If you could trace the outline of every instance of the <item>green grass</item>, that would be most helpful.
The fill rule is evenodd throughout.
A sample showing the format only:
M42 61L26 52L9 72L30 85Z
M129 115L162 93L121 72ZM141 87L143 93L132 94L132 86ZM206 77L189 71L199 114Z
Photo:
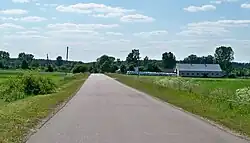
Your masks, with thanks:
M140 77L123 75L113 74L109 74L109 76L114 78L119 81L127 85L144 92L149 94L162 100L182 108L187 111L201 116L216 122L229 128L245 135L250 136L250 105L246 104L242 105L234 104L234 102L228 101L223 98L215 99L210 96L205 96L204 94L200 94L200 90L204 90L209 91L220 88L226 90L231 93L226 96L234 96L230 94L235 92L236 89L245 87L250 86L250 80L233 79L200 79L182 78L185 80L191 81L199 84L198 89L194 89L194 92L190 92L162 86L155 84L155 80L156 81L161 79L165 77ZM205 91L201 93L206 93Z
M0 143L19 143L23 142L24 136L33 128L44 118L48 116L59 104L67 100L78 91L78 90L82 85L87 77L87 74L82 74L76 75L66 79L66 83L61 76L54 76L50 74L47 76L52 76L58 83L61 86L59 92L53 94L29 97L24 99L9 103L5 103L0 100Z

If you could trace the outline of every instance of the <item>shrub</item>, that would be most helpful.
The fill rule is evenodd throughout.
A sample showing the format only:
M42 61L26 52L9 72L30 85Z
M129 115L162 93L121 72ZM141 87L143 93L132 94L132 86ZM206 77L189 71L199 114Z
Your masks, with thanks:
M76 65L73 70L72 72L75 74L76 73L83 73L88 71L88 68L84 65Z
M29 65L27 61L25 60L23 60L21 64L21 68L24 69L29 69Z
M46 68L46 72L54 72L54 67L53 69L52 65L48 65L47 70Z
M159 79L155 80L155 82L154 83L161 86L170 88L182 91L194 92L194 88L195 89L199 87L199 84L192 82L194 81L188 80L184 80L181 78L162 78L164 79Z
M53 93L56 89L56 85L50 78L41 76L41 75L29 73L28 74L20 75L17 77L12 77L2 84L2 87L0 93L0 98L7 102L15 101L19 99L22 99L28 96L41 95Z
M235 95L236 93L236 101L238 101L240 103L244 103L248 102L249 104L250 100L250 87L246 87L246 88L237 89Z

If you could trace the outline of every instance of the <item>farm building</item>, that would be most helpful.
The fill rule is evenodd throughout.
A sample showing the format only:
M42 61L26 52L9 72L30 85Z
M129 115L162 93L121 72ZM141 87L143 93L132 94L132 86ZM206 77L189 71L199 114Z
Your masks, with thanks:
M223 77L224 75L224 74L219 64L177 64L176 69L177 76L188 77Z

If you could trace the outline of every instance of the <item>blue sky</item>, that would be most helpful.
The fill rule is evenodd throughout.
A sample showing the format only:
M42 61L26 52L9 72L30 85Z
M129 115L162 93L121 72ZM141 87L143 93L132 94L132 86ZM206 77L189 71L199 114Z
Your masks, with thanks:
M249 62L250 44L250 0L187 0L183 1L165 0L159 0L155 1L149 0L125 0L123 1L113 0L31 0L2 0L0 7L0 49L5 50L10 52L12 57L17 57L18 53L25 52L34 54L36 58L46 58L47 52L53 60L59 55L65 56L66 46L70 47L70 60L92 61L104 54L111 55L125 60L128 53L134 48L140 49L141 57L148 56L155 59L160 59L163 52L174 52L178 60L192 54L196 54L202 56L214 53L216 47L221 45L230 46L235 50L235 61Z

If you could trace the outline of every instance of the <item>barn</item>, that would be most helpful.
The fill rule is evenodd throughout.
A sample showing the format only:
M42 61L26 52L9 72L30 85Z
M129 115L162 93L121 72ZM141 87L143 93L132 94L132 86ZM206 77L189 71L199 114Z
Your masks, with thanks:
M219 64L177 64L176 66L176 70L177 76L186 77L223 77L224 75L224 74Z

